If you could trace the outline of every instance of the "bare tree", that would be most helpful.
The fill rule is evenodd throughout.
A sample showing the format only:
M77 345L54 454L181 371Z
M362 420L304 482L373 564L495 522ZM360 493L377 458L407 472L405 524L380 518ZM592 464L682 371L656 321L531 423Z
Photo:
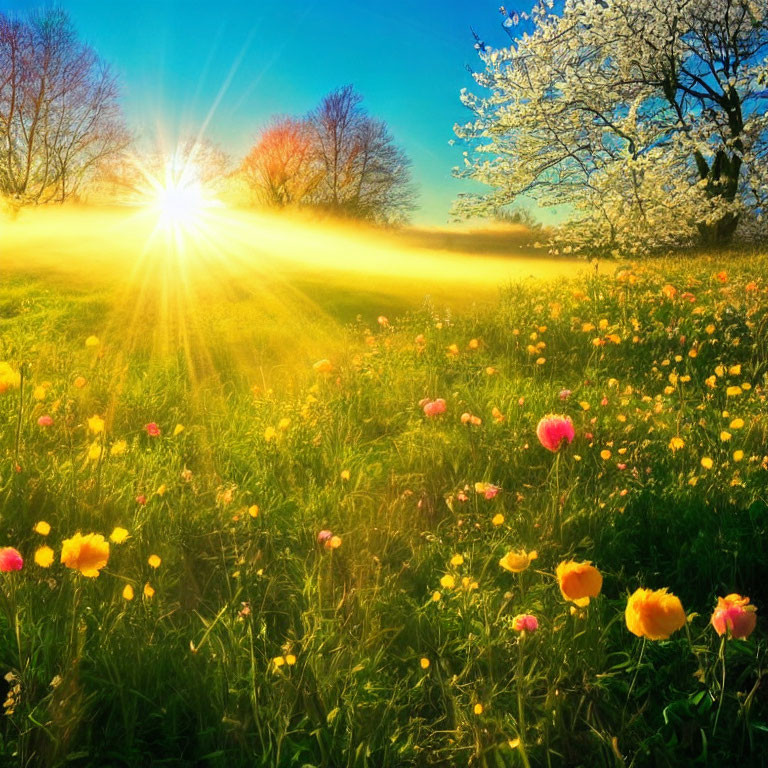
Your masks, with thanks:
M243 161L241 173L260 204L279 208L304 204L323 178L317 162L317 153L308 121L287 117L274 119L259 135L257 141Z
M314 196L316 204L338 214L382 222L405 219L414 206L414 192L411 183L409 159L395 143L385 123L370 117L361 105L362 97L350 84L330 92L309 116L318 159L324 174Z
M79 41L67 13L57 9L29 15L25 20L0 13L0 193L20 203L62 202L77 195L82 185L102 160L125 149L129 140L118 103L118 84L106 65L91 48Z

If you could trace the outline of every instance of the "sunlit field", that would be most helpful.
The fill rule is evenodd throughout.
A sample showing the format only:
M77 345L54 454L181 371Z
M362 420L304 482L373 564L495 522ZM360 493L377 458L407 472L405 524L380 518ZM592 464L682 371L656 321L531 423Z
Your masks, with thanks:
M599 264L543 258L521 230L391 232L210 208L187 220L153 209L64 209L23 212L0 229L0 544L18 551L0 550L0 672L5 675L0 744L4 764L27 766L485 766L761 766L768 751L765 610L768 461L768 316L767 255L754 251Z

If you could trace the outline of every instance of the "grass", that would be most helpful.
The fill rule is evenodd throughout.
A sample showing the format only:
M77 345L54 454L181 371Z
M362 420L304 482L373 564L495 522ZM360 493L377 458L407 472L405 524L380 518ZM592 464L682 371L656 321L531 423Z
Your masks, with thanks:
M767 256L732 254L624 265L609 274L573 273L548 281L521 281L478 295L458 279L445 294L460 310L415 302L419 287L357 277L326 281L321 292L311 271L255 288L239 280L194 288L196 314L158 280L149 292L122 294L115 281L18 269L5 281L0 310L0 357L25 376L0 396L0 535L26 558L23 570L2 575L0 671L11 673L0 732L0 755L22 766L586 766L760 765L767 748L764 605L768 421L765 404L768 346ZM623 619L627 596L638 587L668 588L681 599L689 620L666 641L645 641L630 634ZM97 578L87 578L59 562L62 541L77 532L109 534L116 525L129 530ZM708 621L718 595L749 594L758 608L758 628L748 640L720 640ZM604 576L602 593L581 609L563 599L553 573L559 561L591 560ZM555 456L538 444L535 425L552 411L572 417L577 438ZM537 550L538 558L522 573L508 573L498 563L509 550ZM428 419L418 403L438 396L448 401L445 415ZM535 614L538 632L515 632L514 616ZM34 552L47 544L57 555L48 569L34 564ZM317 543L322 529L341 537L336 550ZM92 415L104 417L104 433L88 432ZM320 357L331 360L330 374L312 369ZM45 538L32 529L41 519L52 527ZM461 423L464 412L481 418L479 426ZM500 488L492 499L477 482ZM144 430L153 421L161 428L156 438Z

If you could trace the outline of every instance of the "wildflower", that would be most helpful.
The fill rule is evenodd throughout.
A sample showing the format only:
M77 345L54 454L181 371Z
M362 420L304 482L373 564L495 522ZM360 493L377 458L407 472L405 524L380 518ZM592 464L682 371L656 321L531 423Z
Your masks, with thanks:
M596 597L601 591L603 579L598 569L593 566L590 561L583 562L563 561L557 566L556 575L563 597L581 607L588 605L591 597Z
M497 424L503 423L506 417L504 415L497 407L492 407L492 416L494 420Z
M333 534L330 530L321 530L317 535L317 539L318 543L322 545L326 545L331 538Z
M447 347L447 356L451 357L455 357L459 355L460 351L458 345L454 343Z
M680 449L684 447L684 442L679 436L675 436L671 438L669 444L669 448L673 453Z
M739 462L743 460L744 456L744 451L742 450L736 450L733 454L733 461L735 462Z
M625 619L627 627L633 634L653 640L667 639L670 635L684 626L686 621L685 612L679 599L665 588L658 590L652 590L639 588L632 594L628 600L625 612Z
M327 359L322 359L314 363L313 367L314 371L320 374L330 374L333 370L333 366L331 362Z
M389 327L390 324L388 318L382 315L377 318L377 322L380 326L385 327Z
M183 424L177 423L172 433L174 437L175 437L182 433L185 428Z
M559 392L558 396L561 401L566 401L571 396L572 392L570 389L563 389Z
M743 428L744 424L744 420L740 418L734 418L730 423L728 428L736 430Z
M538 551L534 550L530 552L520 551L518 552L510 551L499 561L499 565L506 570L513 573L519 573L527 569L530 565L532 561L538 557Z
M146 599L151 599L155 594L155 590L149 583L145 583L143 590L143 594Z
M727 387L726 391L726 395L730 397L739 396L742 392L742 387L734 385Z
M726 634L735 639L747 639L756 627L756 607L749 604L749 598L736 594L730 594L724 598L719 597L714 611L711 618L711 622L717 633L722 636Z
M453 576L449 574L445 574L440 580L441 586L446 589L450 589L455 587L455 580Z
M473 710L475 715L480 715L484 712L484 708L482 704L478 703L477 702L474 706Z
M610 459L612 455L611 451L607 449L603 449L600 453L601 458L606 461Z
M85 341L85 346L88 348L94 348L99 346L100 342L97 336L91 334Z
M475 485L475 492L483 495L485 499L490 500L494 498L499 492L499 487L490 483L482 482L477 482Z
M337 549L342 545L342 539L337 535L333 535L329 540L326 545L327 548L332 550Z
M731 435L728 431L723 430L722 432L721 430L720 437L721 441L726 442L730 440L732 436Z
M277 436L276 429L272 426L268 426L264 431L264 438L267 443L271 441L276 440Z
M480 426L482 423L482 419L468 412L466 412L461 415L460 419L462 424L466 425L475 426Z
M503 524L505 519L503 515L500 512L493 517L491 521L493 525L498 527L499 526Z
M573 424L570 418L566 416L556 415L548 415L539 421L536 432L539 440L543 447L552 452L557 452L565 441L568 445L573 441L575 434Z
M532 633L538 630L538 621L536 617L530 614L519 614L513 618L512 626L514 630L523 633L523 632Z
M349 481L349 480L351 476L350 470L346 469L341 471L340 476L341 480L344 481Z
M461 566L464 562L464 557L460 554L456 554L451 557L450 562L451 566Z
M433 401L427 401L423 406L423 411L426 416L433 417L446 412L446 400L439 398Z
M107 565L109 557L109 544L101 534L91 533L83 536L78 532L71 538L66 540L62 543L61 562L69 568L80 571L82 575L91 578L98 577L100 570Z
M112 542L116 544L120 544L125 542L130 536L128 531L124 528L120 527L115 527L109 537Z
M88 429L95 434L102 433L104 430L105 422L99 415L95 415L87 419L88 425Z
M79 389L85 388L87 381L84 376L77 376L74 380L74 386Z
M117 457L121 456L126 452L127 448L127 442L121 439L113 443L110 448L110 456Z
M33 531L39 534L39 535L46 536L50 533L51 527L49 523L45 521L38 521L33 528Z
M126 601L130 601L134 599L134 591L133 587L128 583L124 588L122 592L122 596Z
M432 592L431 598L432 602L439 602L442 596L440 592L436 590Z
M52 548L46 546L42 546L35 551L34 558L34 562L39 566L43 568L48 568L53 563L55 554Z
M285 663L289 666L291 666L295 665L297 660L295 655L291 653L289 653L285 655Z
M13 370L7 362L0 362L0 395L11 389L18 389L20 386L21 378L19 372Z
M248 511L249 516L253 518L257 518L259 514L260 508L259 510L259 506L254 504L254 505L249 506Z
M87 456L89 461L97 461L101 458L102 454L102 449L103 447L100 442L97 440L93 442L89 447Z
M420 659L420 667L424 670L428 669L430 665L430 661L428 658L424 657Z
M157 437L161 435L161 431L158 425L154 422L149 422L151 423L146 424L144 428L148 436L153 437Z
M47 427L53 425L53 419L50 415L42 415L38 418L37 422L39 426L43 427Z
M7 572L21 570L23 566L23 559L20 553L14 547L2 547L0 550L0 572Z
M148 563L152 568L156 569L160 566L162 561L160 557L155 554L151 554L148 559Z
M136 496L135 501L140 505L145 505L147 502L147 498L145 494L140 494Z

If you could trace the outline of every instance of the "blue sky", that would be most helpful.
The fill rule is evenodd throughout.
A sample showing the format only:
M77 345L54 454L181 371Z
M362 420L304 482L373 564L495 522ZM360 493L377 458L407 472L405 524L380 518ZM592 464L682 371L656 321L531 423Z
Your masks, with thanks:
M219 0L215 2L168 0L64 0L57 4L69 12L80 34L113 66L123 83L123 102L130 126L149 142L161 133L169 143L180 135L195 135L210 115L205 134L234 156L243 156L259 129L273 114L300 114L309 110L332 88L350 82L363 94L370 113L387 121L395 137L414 161L413 174L421 189L420 209L414 218L417 223L436 224L447 222L451 201L467 184L451 177L451 168L461 162L461 148L449 146L453 125L470 115L459 102L459 89L474 84L465 66L478 66L470 26L492 45L504 44L498 0L391 0L387 2L362 2L355 0L292 2L273 0ZM29 0L0 0L0 9L17 13L47 5Z

